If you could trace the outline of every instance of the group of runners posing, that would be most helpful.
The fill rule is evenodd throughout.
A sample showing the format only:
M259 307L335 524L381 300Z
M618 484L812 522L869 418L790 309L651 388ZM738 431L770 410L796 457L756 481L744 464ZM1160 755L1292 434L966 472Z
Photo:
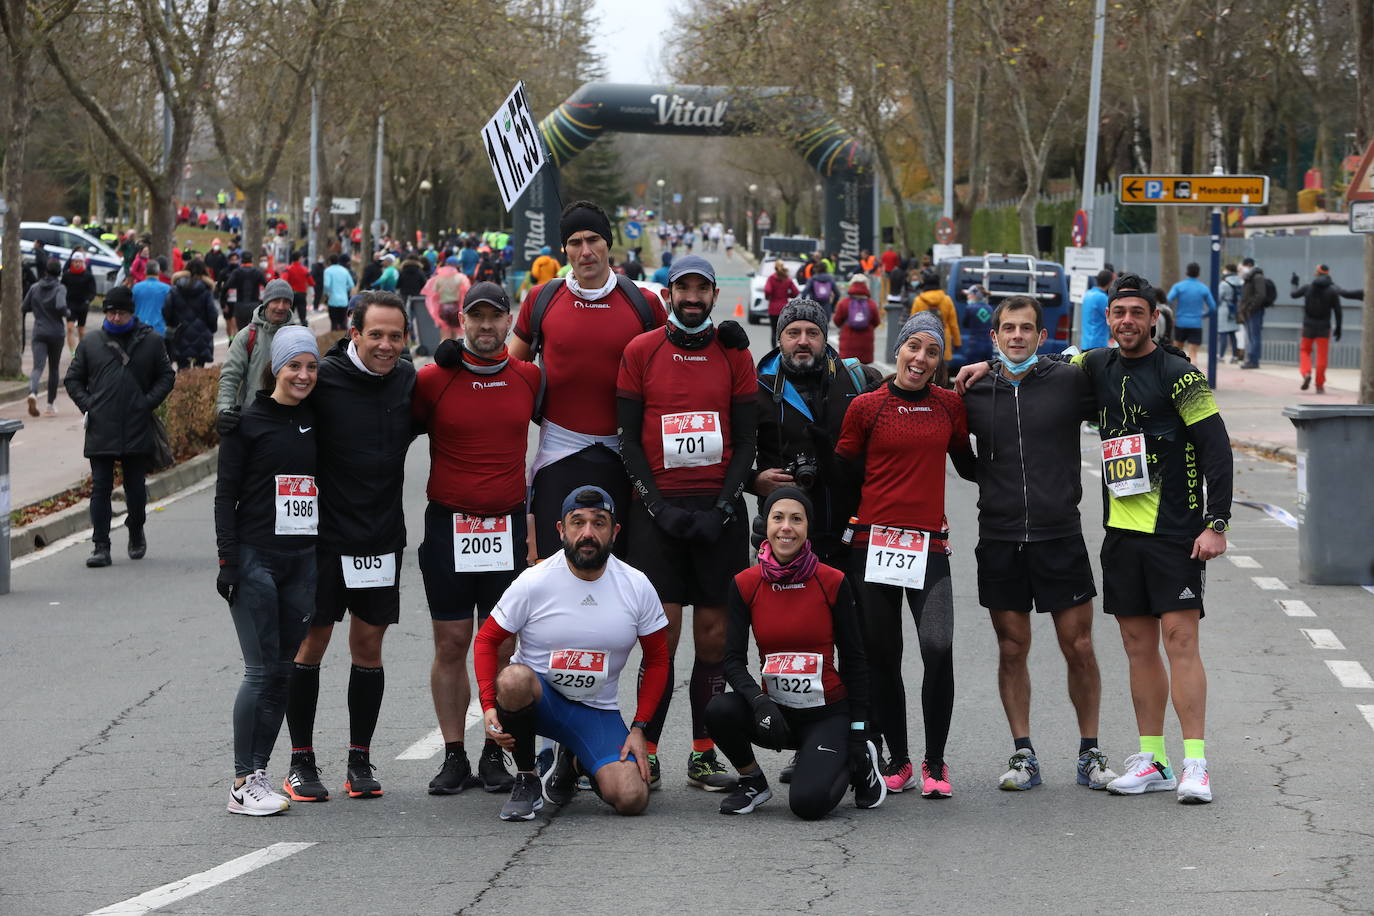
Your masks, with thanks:
M564 209L559 232L571 273L531 289L512 328L512 303L499 285L475 283L463 299L463 331L418 372L402 358L407 317L396 295L370 291L352 315L349 335L322 357L302 327L276 333L262 389L223 440L215 505L222 595L229 603L246 665L233 713L235 772L228 810L259 815L329 798L312 742L320 666L334 626L350 610L346 794L364 798L383 794L369 751L383 696L382 636L399 615L404 456L415 435L428 434L431 459L420 566L436 644L430 683L446 756L428 791L452 795L472 786L509 794L499 816L522 821L588 787L620 814L642 813L663 778L659 746L677 678L674 662L688 604L694 657L686 686L693 732L685 767L688 784L722 794L721 813L747 814L772 796L754 747L795 752L779 777L799 818L823 818L851 792L858 808L875 808L892 791L946 799L954 793L945 751L954 706L953 608L945 502L945 458L979 486L978 591L999 639L999 687L1015 747L1000 788L1029 790L1043 779L1030 733L1028 657L1031 609L1053 616L1080 730L1075 781L1122 795L1176 788L1181 802L1211 801L1203 741L1206 681L1198 649L1205 561L1224 552L1231 493L1230 443L1204 378L1184 359L1153 344L1154 293L1140 277L1122 276L1109 292L1108 320L1119 346L1060 360L1035 356L1046 334L1036 299L1003 299L994 321L995 360L962 370L953 391L943 387L944 324L922 312L901 328L892 377L841 358L827 345L823 306L794 299L779 318L778 346L755 366L742 327L710 318L719 292L711 263L693 255L674 260L661 300L609 270L610 219L596 204L580 200ZM1117 776L1097 741L1100 681L1091 638L1094 579L1081 529L1079 424L1088 419L1102 432L1104 611L1117 617L1129 664L1141 746ZM917 767L909 750L903 663L903 602L917 625L925 747ZM470 648L484 718L476 773L464 745ZM1186 756L1178 778L1164 751L1163 717L1172 692ZM638 645L637 702L628 726L617 704L619 678ZM291 765L280 787L265 771L284 718L292 740ZM526 454L530 421L541 425L533 460ZM748 489L760 502L752 526L742 495Z

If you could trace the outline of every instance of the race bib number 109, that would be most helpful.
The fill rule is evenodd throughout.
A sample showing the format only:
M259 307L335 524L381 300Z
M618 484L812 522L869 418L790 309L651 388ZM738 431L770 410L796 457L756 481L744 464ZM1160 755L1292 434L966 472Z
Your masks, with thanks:
M1143 433L1102 440L1102 477L1112 495L1117 498L1149 492L1151 488L1146 463L1146 448Z

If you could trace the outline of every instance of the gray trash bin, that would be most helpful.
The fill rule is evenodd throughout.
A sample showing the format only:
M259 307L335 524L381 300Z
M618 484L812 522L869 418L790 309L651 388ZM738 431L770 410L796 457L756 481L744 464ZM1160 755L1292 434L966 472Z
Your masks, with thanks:
M893 354L897 346L897 337L908 316L908 310L905 305L888 303L885 307L885 320L887 328L887 343L885 349L874 353L875 359L880 362L887 362L893 360Z
M24 426L21 420L0 420L0 594L8 594L10 590L10 573L11 555L10 532L11 494L9 453L11 440L14 434Z
M1299 526L1299 578L1303 583L1325 585L1374 585L1374 541L1360 533L1370 531L1370 520L1374 515L1374 481L1359 471L1374 453L1374 405L1292 405L1282 411L1297 428L1297 499Z

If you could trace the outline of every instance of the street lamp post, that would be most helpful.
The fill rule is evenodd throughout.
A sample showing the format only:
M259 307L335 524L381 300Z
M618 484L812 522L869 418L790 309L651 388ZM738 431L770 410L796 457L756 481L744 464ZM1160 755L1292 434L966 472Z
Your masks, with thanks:
M420 229L427 236L426 230L429 217L428 207L429 196L433 186L431 182L426 178L421 181L418 187L421 194L421 224ZM419 247L419 240L417 240L417 247Z
M665 222L664 203L664 190L666 183L665 179L660 178L655 181L658 191L658 207L657 211L659 223Z
M749 251L757 257L756 246L755 228L757 217L757 205L756 196L758 189L758 184L752 183L748 186L749 200L747 211L747 246Z

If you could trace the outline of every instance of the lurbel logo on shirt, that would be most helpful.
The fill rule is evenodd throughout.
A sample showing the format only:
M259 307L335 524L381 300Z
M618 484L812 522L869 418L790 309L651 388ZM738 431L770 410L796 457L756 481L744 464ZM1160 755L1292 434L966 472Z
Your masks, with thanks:
M932 408L928 406L909 406L899 405L896 410L902 414L921 412L931 412Z
M681 362L708 362L709 360L706 356L696 355L687 355L676 353L673 356L674 361Z
M479 390L493 388L507 387L507 382L503 381L483 382L475 381L471 383L474 390Z
M574 307L580 309L611 309L610 303L602 302L589 302L579 299L574 299Z
M806 587L806 583L783 584L774 583L771 587L774 592L793 589L803 589Z

